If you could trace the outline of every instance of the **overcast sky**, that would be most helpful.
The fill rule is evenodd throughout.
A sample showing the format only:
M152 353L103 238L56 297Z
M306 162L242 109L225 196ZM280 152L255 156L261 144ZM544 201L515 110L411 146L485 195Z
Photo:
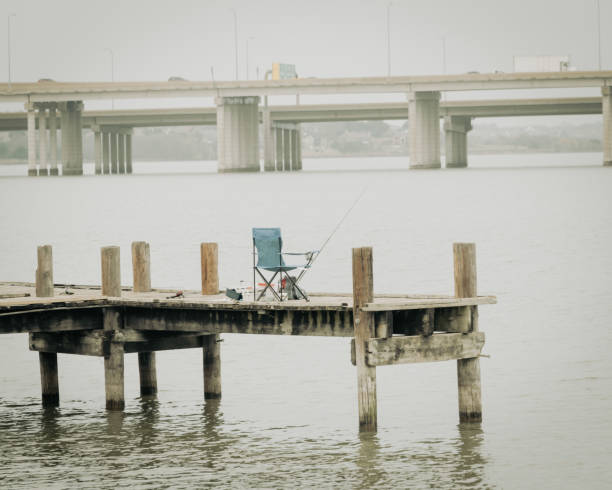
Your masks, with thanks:
M235 9L238 23L239 78L246 78L246 44L249 39L249 78L255 78L257 66L261 77L274 61L295 63L300 77L377 76L387 73L386 1L304 0L215 1L211 0L2 0L0 4L1 24L0 79L7 80L7 15L16 14L11 20L12 81L35 81L43 77L57 80L106 81L111 80L111 48L115 59L115 80L167 80L169 76L179 76L192 80L210 80L212 66L217 80L235 79L234 19L231 8ZM513 55L569 55L573 66L580 70L597 68L597 17L595 0L394 0L391 6L391 62L393 75L443 73L442 37L446 39L447 73L513 71ZM601 40L603 68L612 69L612 33L604 20ZM612 0L601 0L601 19L612 19Z

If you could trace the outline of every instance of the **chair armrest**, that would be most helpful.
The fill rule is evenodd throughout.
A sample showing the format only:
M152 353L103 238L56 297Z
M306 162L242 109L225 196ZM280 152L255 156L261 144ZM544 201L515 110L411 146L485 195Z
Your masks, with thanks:
M311 251L303 252L299 253L285 252L280 253L283 255L305 255L317 253L319 252L318 250L315 250Z

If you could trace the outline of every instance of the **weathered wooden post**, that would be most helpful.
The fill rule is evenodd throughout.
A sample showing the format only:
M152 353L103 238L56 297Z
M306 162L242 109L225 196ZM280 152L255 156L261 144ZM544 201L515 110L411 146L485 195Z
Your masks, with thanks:
M481 383L479 357L457 360L459 417L461 422L482 422ZM453 243L455 297L477 297L476 257L475 244L471 243ZM471 306L473 332L478 331L478 306Z
M59 406L59 393L58 372L57 353L47 352L39 352L39 360L41 380L42 403L43 407L52 407ZM54 295L53 284L53 270L52 245L44 245L37 248L36 293L36 297L51 297Z
M221 398L221 370L220 347L220 335L207 335L203 337L203 362L204 384L204 395L205 399L210 399ZM201 265L202 295L215 295L219 292L218 269L218 247L217 243L201 243Z
M52 297L54 293L53 288L53 270L52 247L51 245L45 245L37 247L37 255L38 263L36 273L36 296L41 297Z
M358 396L359 426L361 432L377 431L376 368L366 365L366 341L374 336L374 313L362 311L361 307L365 304L373 301L373 274L372 247L363 248L353 248L352 253L354 333L358 384Z
M120 248L117 246L109 246L107 247L102 247L101 252L102 285L102 295L114 297L121 297L120 270Z
M134 292L151 292L150 262L150 248L148 242L132 242L133 289ZM156 364L156 357L155 352L138 352L138 360L141 396L155 395L157 391Z
M110 410L123 410L125 406L124 389L124 352L121 329L122 323L120 312L116 309L106 307L103 311L103 325L107 348L104 358L105 376L106 408ZM120 249L116 246L110 246L101 248L102 278L102 295L111 296L117 297L121 296L120 267Z

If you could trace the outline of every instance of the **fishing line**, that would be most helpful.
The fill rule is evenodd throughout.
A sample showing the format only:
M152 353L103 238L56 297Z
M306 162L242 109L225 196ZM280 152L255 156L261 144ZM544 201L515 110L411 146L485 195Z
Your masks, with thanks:
M363 189L351 206L345 213L331 233L324 242L318 251L318 252L312 263L310 263L311 267L321 254L323 250L327 244L331 239L340 227L344 221L355 207L365 194L368 189L369 185L368 183Z

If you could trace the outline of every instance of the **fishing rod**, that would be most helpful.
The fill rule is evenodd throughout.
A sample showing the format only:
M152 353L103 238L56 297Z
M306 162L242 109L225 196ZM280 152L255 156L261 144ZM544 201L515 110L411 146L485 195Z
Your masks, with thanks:
M327 238L323 243L319 250L311 252L312 256L312 261L309 261L306 267L301 272L295 282L298 282L305 273L315 262L321 254L324 248L334 235L348 216L365 194L369 186L368 183L363 189L356 199L345 213Z
M327 244L340 227L344 221L355 207L361 199L365 194L369 186L367 184L351 206L345 213L341 219L328 237L318 251L317 258L321 253ZM313 262L314 264L314 259Z

